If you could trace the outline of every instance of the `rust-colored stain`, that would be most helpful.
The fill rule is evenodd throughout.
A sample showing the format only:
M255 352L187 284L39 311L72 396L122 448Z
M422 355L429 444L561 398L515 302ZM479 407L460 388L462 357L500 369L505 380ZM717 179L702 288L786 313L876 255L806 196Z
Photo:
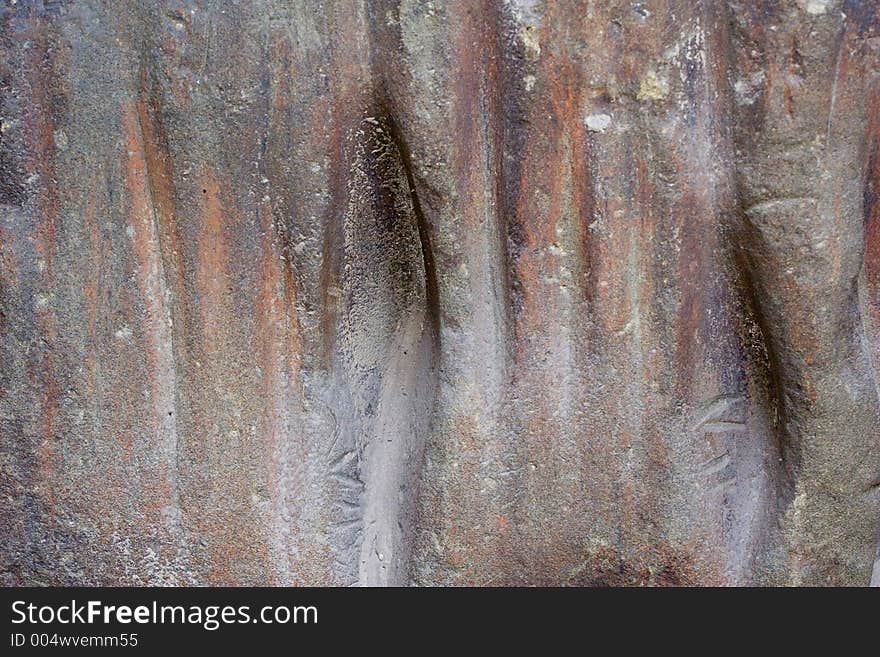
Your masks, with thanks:
M226 221L226 214L220 198L220 188L212 173L207 172L201 180L201 221L198 238L198 267L196 273L197 287L201 303L200 312L206 351L222 340L221 331L222 318L227 314L226 302L230 289L226 270L227 262L225 227Z
M875 322L880 322L880 85L876 84L872 88L869 103L871 110L868 134L869 154L864 198L865 202L865 268L869 294L870 310ZM880 351L875 355L880 358Z
M144 333L147 386L152 407L148 425L137 436L137 454L130 457L141 466L143 474L151 474L145 481L142 502L145 514L155 523L166 507L172 516L179 514L177 457L179 440L176 412L178 382L173 343L171 313L155 204L150 188L144 137L137 108L128 105L123 111L123 127L126 151L125 171L130 203L127 228L135 256L135 276L146 316L141 326ZM135 447L130 436L125 448L130 451Z

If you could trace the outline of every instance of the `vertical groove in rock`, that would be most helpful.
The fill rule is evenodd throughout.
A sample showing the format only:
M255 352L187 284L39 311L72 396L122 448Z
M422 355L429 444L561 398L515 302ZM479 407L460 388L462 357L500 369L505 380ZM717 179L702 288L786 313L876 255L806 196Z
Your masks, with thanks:
M156 467L156 494L164 504L161 512L170 534L179 534L180 513L178 459L178 429L176 419L177 378L173 342L173 330L169 305L170 295L166 280L157 209L154 200L140 113L137 108L129 106L123 110L123 127L127 152L125 171L131 205L127 230L131 238L137 262L137 284L146 311L145 348L149 394L153 406L152 431L156 437L155 454L144 454L146 461L142 467ZM155 466L149 462L154 459L159 460Z
M351 577L366 585L401 584L406 583L421 462L433 405L433 373L437 337L429 297L434 286L429 247L421 238L424 232L410 185L410 178L392 118L382 106L371 106L358 128L348 205L343 224L344 243L339 291L341 313L338 330L339 412L344 418L332 458L330 476L339 483L338 517L334 525L337 545L349 546L340 553L339 561L351 564Z
M815 14L796 3L741 9L734 2L737 60L735 69L737 162L736 177L746 235L742 243L767 337L779 406L784 465L793 484L793 499L783 501L783 539L791 583L849 583L867 580L874 558L873 538L877 532L877 499L866 485L880 468L874 436L878 435L878 400L863 333L857 290L864 249L862 144L865 132L866 72L857 55L865 46L857 24L834 6Z

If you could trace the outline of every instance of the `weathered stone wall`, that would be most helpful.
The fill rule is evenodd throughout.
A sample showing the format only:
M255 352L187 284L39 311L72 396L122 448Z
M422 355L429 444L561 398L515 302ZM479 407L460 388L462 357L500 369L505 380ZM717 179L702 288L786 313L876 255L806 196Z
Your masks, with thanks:
M326 0L43 0L3 0L0 16L0 571L5 584L868 584L875 559L880 515L880 416L876 364L880 354L880 4L875 0Z

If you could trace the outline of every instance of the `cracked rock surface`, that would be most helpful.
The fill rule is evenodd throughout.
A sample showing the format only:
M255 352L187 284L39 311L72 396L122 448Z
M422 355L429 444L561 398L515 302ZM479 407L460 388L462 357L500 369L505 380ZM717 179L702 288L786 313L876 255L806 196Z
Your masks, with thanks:
M0 5L0 582L5 584L554 585L861 585L879 583L880 463L880 4L875 0L326 0L16 0Z

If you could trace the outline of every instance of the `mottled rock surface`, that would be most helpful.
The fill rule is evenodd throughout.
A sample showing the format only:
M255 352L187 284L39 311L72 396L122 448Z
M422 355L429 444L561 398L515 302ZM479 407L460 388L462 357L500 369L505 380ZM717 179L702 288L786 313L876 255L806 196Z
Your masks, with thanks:
M880 421L876 364L880 355L880 7L878 0L324 0L76 0L2 0L0 26L0 581L6 584L477 584L482 585L869 584L876 557L880 500Z

